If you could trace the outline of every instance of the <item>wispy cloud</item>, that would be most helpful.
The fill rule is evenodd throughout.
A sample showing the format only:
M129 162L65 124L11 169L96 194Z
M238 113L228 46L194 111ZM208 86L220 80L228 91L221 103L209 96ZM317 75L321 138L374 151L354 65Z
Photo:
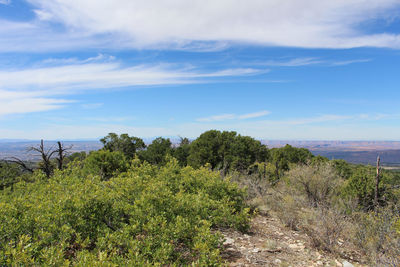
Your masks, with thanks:
M19 114L35 112L45 111L57 109L61 108L65 106L65 104L72 102L70 101L61 99L45 98L36 98L24 97L22 98L9 99L5 100L0 98L0 118L3 116L13 114Z
M0 0L0 4L2 4L7 5L11 3L11 0Z
M331 63L332 66L341 66L348 65L356 63L362 63L369 62L372 60L370 59L357 59L353 60L348 60L332 62Z
M383 30L372 34L357 25L378 19L386 20L390 24L400 5L399 0L341 0L331 1L309 0L288 0L283 4L275 0L269 1L249 0L245 3L241 1L223 0L217 2L208 0L192 0L189 5L186 0L178 0L171 2L128 0L115 0L112 5L106 0L28 0L35 8L36 20L32 21L30 31L15 22L14 28L18 31L10 30L10 22L4 27L4 22L0 23L0 31L2 35L0 51L69 50L80 48L148 48L191 49L201 51L208 51L223 48L232 43L252 43L257 45L314 48L392 47L390 48L400 48L400 35ZM53 22L64 26L65 30L53 27ZM7 0L0 0L6 4Z
M182 84L195 83L208 78L213 78L235 76L252 75L261 73L262 71L250 68L242 69L233 69L221 70L213 72L206 72L190 69L180 68L170 64L123 66L119 62L96 63L88 62L89 63L70 64L58 66L42 67L8 71L6 70L0 71L0 88L6 89L21 90L27 89L40 91L49 89L53 92L77 89L84 90L104 88L112 88L132 86L166 85L171 84Z
M339 60L325 59L313 57L300 57L298 58L294 58L286 60L267 60L263 62L257 63L256 64L256 65L260 65L274 67L295 67L315 65L326 66L343 66L358 63L362 63L369 62L372 60L370 59L361 59Z
M109 90L114 88L148 86L174 85L206 82L210 82L215 79L226 77L256 75L266 71L250 68L226 69L214 71L202 71L192 68L182 67L172 64L140 65L124 66L111 56L97 55L99 56L81 60L75 58L69 59L53 59L41 61L33 67L14 70L0 70L0 115L41 111L59 108L68 102L58 97L90 90ZM97 108L99 104L92 105L83 103L83 108Z
M240 119L248 119L261 117L271 114L269 113L271 112L263 110L265 111L262 111L251 113L240 115L237 117Z
M233 114L225 114L215 115L207 117L201 118L196 119L196 121L201 122L215 122L231 120L242 120L254 118L262 117L267 115L271 113L268 111L260 111L258 112L251 113L239 115Z
M292 67L303 66L319 64L325 62L318 58L293 58L293 59L278 61L280 60L268 60L262 63L263 65L270 66L277 66Z
M101 103L84 103L86 104L81 104L81 107L85 109L96 109L101 107L105 104Z

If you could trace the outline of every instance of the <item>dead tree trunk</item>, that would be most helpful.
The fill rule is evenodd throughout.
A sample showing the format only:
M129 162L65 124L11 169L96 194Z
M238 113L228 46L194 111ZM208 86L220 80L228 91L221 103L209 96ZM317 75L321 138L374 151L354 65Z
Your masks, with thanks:
M68 152L72 147L73 146L66 147L59 141L57 142L58 148L56 151L56 152L58 155L57 160L56 158L58 165L58 169L61 170L64 168L64 160L67 154L67 150Z
M34 151L39 153L42 159L40 168L45 174L47 178L51 178L50 177L53 172L53 165L51 161L51 157L54 156L52 155L58 151L51 148L46 151L44 146L44 142L42 139L39 147L32 147L28 150L33 151Z

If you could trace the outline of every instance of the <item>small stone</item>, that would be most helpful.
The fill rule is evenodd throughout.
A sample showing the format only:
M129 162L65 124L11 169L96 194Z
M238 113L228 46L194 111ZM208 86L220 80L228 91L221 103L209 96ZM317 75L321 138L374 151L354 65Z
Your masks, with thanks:
M255 248L251 251L254 253L257 253L261 251L259 248Z
M342 267L343 266L342 263L341 263L337 260L335 260L335 263L337 267Z
M323 265L323 262L321 261L317 261L316 264L319 265Z
M283 263L282 262L280 259L276 259L275 258L274 263L279 264Z
M295 250L302 250L306 247L304 245L290 244L289 243L288 247Z
M249 235L245 234L244 233L244 238L249 239L251 237Z
M227 248L226 251L229 251L234 252L235 250L236 249L229 247L231 248Z
M231 245L235 242L234 239L227 237L226 236L224 243L223 241L223 245Z
M343 267L354 267L354 265L349 262L345 260L342 262Z

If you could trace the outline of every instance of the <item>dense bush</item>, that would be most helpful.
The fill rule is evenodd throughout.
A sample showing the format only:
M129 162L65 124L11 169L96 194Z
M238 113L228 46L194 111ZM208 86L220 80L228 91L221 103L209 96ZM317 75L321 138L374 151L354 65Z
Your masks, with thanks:
M190 166L197 167L203 166L208 163L210 164L212 169L222 170L224 174L231 170L245 171L255 162L263 162L268 159L269 155L267 147L261 144L261 142L250 137L246 136L242 136L233 131L230 132L226 131L221 132L216 130L211 130L201 134L199 138L192 142L188 159L188 163Z
M195 170L190 167L183 168L173 159L165 166L160 168L134 160L127 171L106 181L99 175L89 174L83 178L85 163L75 162L63 171L57 170L52 178L47 180L41 172L34 173L35 182L31 183L20 182L14 186L14 193L7 189L0 192L0 266L51 265L55 266L70 265L90 266L99 265L129 266L180 265L192 264L199 265L218 265L222 262L219 256L222 237L215 231L220 227L234 227L241 230L247 229L249 220L248 211L244 204L245 193L233 183L219 179L219 175L204 168Z

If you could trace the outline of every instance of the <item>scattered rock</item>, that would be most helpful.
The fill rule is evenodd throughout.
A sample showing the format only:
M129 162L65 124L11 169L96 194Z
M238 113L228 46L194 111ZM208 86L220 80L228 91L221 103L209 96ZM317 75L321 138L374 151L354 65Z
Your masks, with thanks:
M337 260L335 260L335 263L337 267L342 267L343 266L342 263L341 263Z
M294 231L286 227L279 220L267 219L264 215L260 215L253 218L251 225L251 235L241 233L237 231L224 230L222 231L225 237L224 243L224 252L223 257L228 266L236 267L243 266L253 267L262 266L291 266L295 267L306 266L311 266L320 267L325 266L348 267L354 267L351 263L342 259L336 259L332 254L319 251L310 245L310 237L301 231ZM353 250L349 250L348 260L354 261L350 257ZM338 240L346 248L346 242ZM360 260L357 253L355 259Z
M354 265L349 262L345 260L342 262L342 266L345 267L354 267Z
M226 236L224 243L223 241L223 245L228 246L234 244L235 240L234 242L234 239L227 237Z

